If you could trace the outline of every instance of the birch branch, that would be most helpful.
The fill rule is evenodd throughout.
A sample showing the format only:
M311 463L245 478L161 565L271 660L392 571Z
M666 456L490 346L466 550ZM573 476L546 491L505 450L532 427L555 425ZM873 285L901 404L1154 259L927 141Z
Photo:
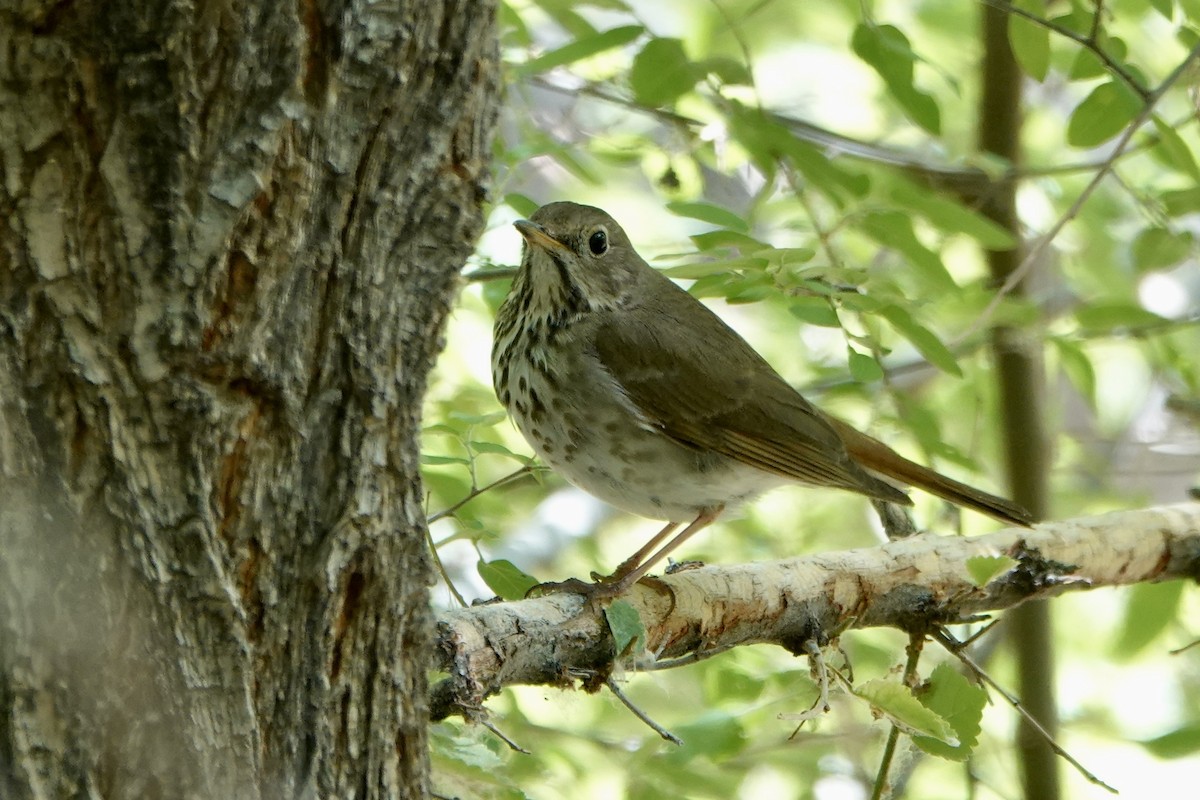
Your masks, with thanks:
M1183 578L1200 580L1200 504L1190 503L1042 524L1033 529L1012 528L977 537L955 538L926 534L869 548L733 566L708 566L661 577L661 586L639 584L622 598L637 610L647 631L646 658L659 660L695 656L743 645L769 643L803 655L806 641L823 644L847 629L886 626L915 632L1069 591ZM547 684L596 691L610 675L617 655L601 606L587 604L579 595L558 595L444 611L439 616L435 668L450 675L433 688L432 710L435 720L454 714L478 715L486 698L510 684ZM1010 556L1017 564L980 587L972 583L966 562L976 556Z

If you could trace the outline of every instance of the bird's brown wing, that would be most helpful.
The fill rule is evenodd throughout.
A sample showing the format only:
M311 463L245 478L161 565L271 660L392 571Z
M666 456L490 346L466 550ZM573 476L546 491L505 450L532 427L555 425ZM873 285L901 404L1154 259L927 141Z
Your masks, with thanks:
M595 355L651 425L687 446L711 450L751 466L808 484L841 488L897 503L911 503L906 494L866 472L850 457L840 437L826 418L777 374L744 340L708 309L663 277L662 284L633 307L620 310L620 318L600 316L594 333Z

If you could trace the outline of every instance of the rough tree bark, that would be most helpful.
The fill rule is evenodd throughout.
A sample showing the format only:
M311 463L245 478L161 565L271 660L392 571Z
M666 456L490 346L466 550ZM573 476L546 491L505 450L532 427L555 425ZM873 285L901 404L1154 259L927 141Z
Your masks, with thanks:
M493 3L487 2L124 2L7 4L0 11L0 484L0 795L7 799L69 797L421 797L427 785L425 665L432 642L417 453L420 400L460 269L482 225L483 188L499 90Z

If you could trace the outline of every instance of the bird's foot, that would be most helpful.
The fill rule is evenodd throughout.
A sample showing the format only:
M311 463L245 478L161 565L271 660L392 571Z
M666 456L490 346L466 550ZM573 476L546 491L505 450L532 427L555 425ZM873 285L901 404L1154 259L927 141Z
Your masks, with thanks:
M628 576L617 573L607 576L602 576L596 573L591 573L592 583L576 578L571 578L558 582L547 582L536 585L527 592L526 597L539 597L552 594L565 593L582 595L589 601L611 600L625 593L634 583L627 580ZM652 576L645 576L635 582L644 585L660 593L673 595L671 589L659 578Z

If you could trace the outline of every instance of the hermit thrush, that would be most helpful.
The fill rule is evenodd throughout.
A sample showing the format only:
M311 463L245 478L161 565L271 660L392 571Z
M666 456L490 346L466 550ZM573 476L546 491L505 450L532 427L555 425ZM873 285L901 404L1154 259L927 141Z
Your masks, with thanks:
M912 505L906 494L876 475L921 488L947 500L1014 524L1029 525L1030 515L1015 504L946 477L902 457L886 445L821 412L784 381L768 363L714 313L641 259L613 217L594 207L559 201L545 206L515 225L525 241L521 266L496 319L492 360L494 388L525 438L545 463L576 485L608 503L638 515L670 521L660 533L597 586L600 594L617 595L642 577L651 566L725 510L788 482L847 489L883 501ZM688 526L655 552L654 548L683 522Z

